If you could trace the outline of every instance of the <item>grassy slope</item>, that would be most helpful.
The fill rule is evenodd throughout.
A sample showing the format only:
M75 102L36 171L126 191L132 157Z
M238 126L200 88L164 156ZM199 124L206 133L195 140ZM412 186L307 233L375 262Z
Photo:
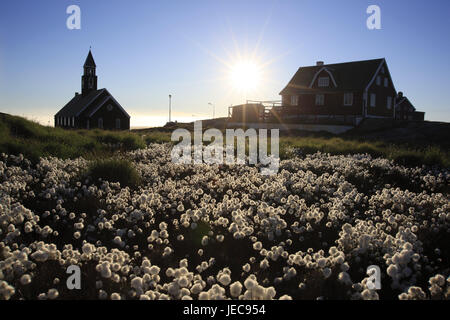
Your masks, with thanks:
M111 156L117 151L123 151L141 148L150 143L170 142L171 133L176 127L134 130L130 132L119 132L95 130L65 130L58 128L45 127L23 118L4 114L0 114L0 152L15 154L21 153L32 161L37 161L40 156L56 156L62 158L73 158L81 156L91 159L96 159ZM282 134L280 138L280 155L284 158L291 156L290 148L298 148L302 154L314 153L318 151L336 154L368 153L376 157L380 156L395 160L398 164L411 165L419 165L423 164L450 167L450 154L446 144L439 144L427 145L414 138L410 141L394 142L383 138L379 140L358 135L334 136L329 134L297 132L298 133ZM187 125L186 129L192 129L192 125Z
M119 150L123 151L136 149L145 147L145 143L140 136L127 132L112 132L97 130L65 130L58 128L46 127L20 117L0 114L0 152L12 154L17 154L21 153L35 163L42 156L56 156L64 159L69 158L75 158L81 156L92 159L110 155Z

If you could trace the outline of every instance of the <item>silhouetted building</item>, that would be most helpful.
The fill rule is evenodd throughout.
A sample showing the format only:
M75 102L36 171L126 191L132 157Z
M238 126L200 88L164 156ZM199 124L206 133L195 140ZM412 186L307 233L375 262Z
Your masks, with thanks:
M424 118L425 112L422 112L416 111L416 109L409 100L408 98L403 95L403 92L398 92L398 94L396 98L395 111L395 119L398 120L422 121L424 121Z
M84 73L82 77L82 89L81 94L76 92L74 97L54 116L55 127L79 129L95 129L120 130L130 130L130 116L111 94L105 88L101 89L97 89L97 84L96 65L90 50L84 64Z
M331 64L325 64L320 60L313 66L308 66L299 68L287 85L280 93L282 100L282 107L274 117L295 122L310 119L324 120L329 119L340 119L352 122L356 124L364 118L393 118L396 91L386 62L384 58L379 59Z

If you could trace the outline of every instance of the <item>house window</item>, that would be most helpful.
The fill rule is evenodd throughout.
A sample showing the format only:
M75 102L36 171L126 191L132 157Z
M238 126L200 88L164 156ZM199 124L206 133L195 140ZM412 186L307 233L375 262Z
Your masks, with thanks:
M72 117L72 124L71 124L73 128L75 125L75 119L76 118Z
M352 106L353 104L353 93L345 93L344 96L344 106Z
M384 79L384 87L388 87L388 82L389 84L388 79L387 77L385 78Z
M318 82L318 86L321 87L328 87L329 85L329 77L319 77Z
M376 79L376 83L379 87L381 84L381 77L379 76L378 75Z
M298 96L294 95L295 96L291 96L291 106L297 106L298 104Z
M324 104L324 94L316 94L315 100L315 104L319 106L323 106Z
M383 66L381 69L381 73L384 74L385 70L385 68Z
M118 117L116 120L116 129L120 129L121 127L121 121Z
M389 96L387 98L387 109L389 109L389 111L392 107L392 98L393 97Z
M376 105L376 94L372 93L371 95L370 93L370 105L371 107L375 107Z
M103 129L103 120L104 119L100 118L98 120L98 128Z

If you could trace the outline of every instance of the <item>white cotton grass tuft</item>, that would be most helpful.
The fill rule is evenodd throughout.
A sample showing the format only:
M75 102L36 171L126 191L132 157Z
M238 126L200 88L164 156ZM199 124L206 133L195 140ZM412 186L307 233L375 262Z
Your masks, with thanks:
M445 299L449 297L448 273L443 264L445 248L435 240L448 234L450 217L446 187L450 178L448 171L437 167L404 167L381 157L374 158L369 155L332 155L320 153L292 157L280 162L280 171L269 177L262 177L255 166L180 165L172 163L169 144L152 144L147 148L122 153L138 171L143 183L136 189L102 179L80 178L80 173L87 171L91 162L82 158L72 159L42 158L33 167L26 157L0 154L0 176L7 177L0 182L0 299L67 299L67 290L60 290L68 265L79 266L83 275L87 274L93 277L89 299L187 300L192 299L301 299L310 296L308 273L339 288L335 291L324 290L317 299L379 299L378 295L368 290L364 260L377 264L386 272L384 282L393 289L382 296L391 299ZM42 287L39 274L49 265L56 266L54 276ZM83 206L93 200L101 204L98 209L83 212ZM43 202L49 208L42 212L24 204ZM95 266L94 275L89 272L91 266Z

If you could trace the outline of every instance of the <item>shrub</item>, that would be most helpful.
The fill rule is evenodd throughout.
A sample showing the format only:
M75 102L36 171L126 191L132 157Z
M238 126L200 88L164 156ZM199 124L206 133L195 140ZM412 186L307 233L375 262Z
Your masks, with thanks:
M139 136L129 134L131 135L126 135L122 140L123 148L128 151L133 150L139 149L141 148L145 148L145 144L141 138Z
M122 159L111 158L104 160L98 160L91 163L88 170L87 175L95 181L101 179L104 181L115 182L119 182L122 187L128 186L131 187L136 187L141 183L141 179L140 175L132 163L126 160Z

